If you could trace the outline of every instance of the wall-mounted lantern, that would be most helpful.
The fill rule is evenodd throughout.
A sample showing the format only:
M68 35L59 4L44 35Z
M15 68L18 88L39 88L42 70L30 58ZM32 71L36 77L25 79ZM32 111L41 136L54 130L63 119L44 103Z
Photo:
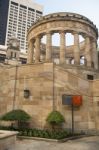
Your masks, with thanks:
M24 89L24 98L29 98L30 94L30 91L28 89Z

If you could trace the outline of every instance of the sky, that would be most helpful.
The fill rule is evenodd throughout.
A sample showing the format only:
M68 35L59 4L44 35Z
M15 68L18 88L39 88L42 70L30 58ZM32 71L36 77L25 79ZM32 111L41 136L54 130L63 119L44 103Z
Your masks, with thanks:
M64 11L66 12L70 12L77 13L83 15L87 17L92 20L99 30L99 0L35 0L35 2L39 2L38 3L43 5L44 7L44 12L43 14L45 15L51 13Z

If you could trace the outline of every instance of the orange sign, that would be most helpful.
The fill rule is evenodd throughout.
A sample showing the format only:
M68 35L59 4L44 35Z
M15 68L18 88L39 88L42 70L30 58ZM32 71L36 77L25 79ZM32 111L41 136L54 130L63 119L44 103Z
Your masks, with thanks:
M81 106L82 104L82 96L78 95L77 96L73 96L72 102L73 104L73 106Z

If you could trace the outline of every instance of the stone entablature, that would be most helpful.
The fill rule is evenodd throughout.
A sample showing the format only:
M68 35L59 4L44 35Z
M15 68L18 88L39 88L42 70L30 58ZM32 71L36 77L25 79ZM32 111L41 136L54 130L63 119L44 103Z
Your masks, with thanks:
M34 28L35 28L40 25L40 27L42 23L43 24L50 22L62 20L65 21L63 20L67 21L71 21L69 20L82 23L89 25L89 26L94 29L92 30L95 30L97 38L98 36L98 28L97 30L96 25L92 24L94 23L86 17L78 14L66 12L58 12L60 13L55 13L44 16L40 18L40 19L33 23L33 25L28 31L29 34L33 29ZM64 26L65 28L66 23ZM58 27L58 24L57 25Z
M80 65L80 57L83 55L85 58L85 64L83 64L90 68L92 67L96 69L98 69L98 63L97 50L96 52L97 45L98 31L96 27L90 20L83 16L76 14L72 13L68 13L62 12L64 13L56 13L45 16L40 19L35 23L33 25L28 31L28 40L29 44L28 53L28 63L32 63L34 62L36 63L41 61L41 50L40 52L41 39L45 34L46 36L46 48L45 57L43 61L52 61L53 55L52 35L55 33L59 33L60 37L60 49L58 53L59 55L59 63L61 64L66 63L66 57L68 57L69 56L65 53L68 51L66 45L66 36L65 38L66 33L70 33L72 34L74 38L74 42L72 55L74 60L74 65ZM79 35L82 35L84 38L84 50L82 54L80 50L81 45L79 37Z

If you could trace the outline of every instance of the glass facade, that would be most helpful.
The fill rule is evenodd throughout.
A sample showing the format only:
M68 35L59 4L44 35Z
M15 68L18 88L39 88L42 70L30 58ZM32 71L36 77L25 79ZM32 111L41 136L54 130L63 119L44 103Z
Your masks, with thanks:
M9 0L0 0L0 45L5 45L6 33L7 22L8 14L9 4Z
M8 45L9 41L9 39L13 36L11 35L16 35L20 42L20 47L21 51L27 51L27 46L28 48L27 41L27 32L28 28L32 25L35 20L41 17L42 13L42 12L36 9L35 4L34 7L32 2L32 5L32 6L26 2L24 2L21 0L0 0L0 45ZM31 3L32 1L30 0ZM37 5L38 7L38 4Z

